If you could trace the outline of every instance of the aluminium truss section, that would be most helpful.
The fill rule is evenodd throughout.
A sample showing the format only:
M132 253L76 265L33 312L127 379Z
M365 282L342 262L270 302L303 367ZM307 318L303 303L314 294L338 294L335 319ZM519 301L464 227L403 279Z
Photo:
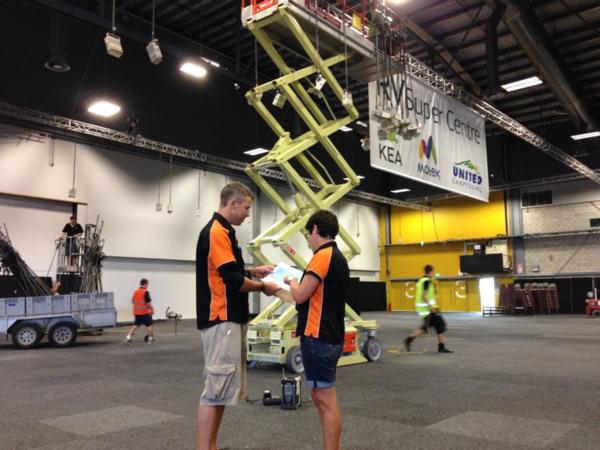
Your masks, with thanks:
M451 82L435 71L411 55L406 54L406 73L416 78L439 90L443 93L452 97L484 116L488 120L527 142L563 164L595 182L600 184L600 175L596 172L572 156L547 141L517 121L513 119L488 103L471 94L461 87Z
M243 172L247 166L247 163L200 152L200 151L157 141L141 137L133 137L126 133L89 123L80 121L0 102L0 118L5 117L19 122L33 128L39 127L87 136L95 137L110 142L127 145L178 157L199 163L205 167L219 171L236 172ZM427 206L394 199L365 192L353 190L348 194L349 198L371 202L381 205L387 205L419 210L428 210ZM265 177L283 181L287 180L285 174L280 171L261 167L260 171ZM316 183L312 180L306 179L307 184L317 188Z

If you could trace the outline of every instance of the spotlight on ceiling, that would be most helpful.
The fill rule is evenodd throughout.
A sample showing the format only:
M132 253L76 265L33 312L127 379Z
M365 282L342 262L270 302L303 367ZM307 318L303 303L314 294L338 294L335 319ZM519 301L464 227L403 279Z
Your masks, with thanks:
M163 57L161 50L158 44L158 39L152 39L146 47L147 52L151 63L157 65L162 61Z
M88 107L88 112L105 117L110 117L116 114L121 110L120 106L110 102L106 101L99 101L92 104Z
M50 58L44 65L47 69L52 71L61 73L64 72L68 72L71 68L66 59L66 54L54 53L52 48L50 49L51 53Z
M201 78L207 75L207 70L202 66L195 63L190 62L186 62L180 66L180 71L185 73L196 78Z
M543 84L543 81L536 76L535 76L524 79L503 85L502 84L502 88L508 92L511 92L527 88L538 85Z
M570 137L574 140L580 140L593 138L598 137L600 137L600 131L590 131L592 132L588 132L580 134L573 135Z
M411 190L407 188L401 188L403 189L398 189L392 190L389 192L396 194L407 192L410 192Z
M123 49L121 43L120 37L107 31L104 41L107 53L111 56L116 58L120 58L123 54Z
M56 72L66 72L71 70L66 58L68 53L66 49L68 39L66 25L65 27L63 16L55 15L52 19L49 52L50 50L50 59L43 65L49 70Z

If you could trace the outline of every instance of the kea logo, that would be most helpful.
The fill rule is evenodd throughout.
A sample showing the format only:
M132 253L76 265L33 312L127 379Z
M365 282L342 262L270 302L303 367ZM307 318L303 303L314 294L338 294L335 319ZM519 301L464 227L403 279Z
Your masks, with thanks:
M437 165L437 154L436 149L433 142L432 136L430 136L426 145L425 140L421 140L419 147L419 159L422 160L425 158L433 161L433 163Z

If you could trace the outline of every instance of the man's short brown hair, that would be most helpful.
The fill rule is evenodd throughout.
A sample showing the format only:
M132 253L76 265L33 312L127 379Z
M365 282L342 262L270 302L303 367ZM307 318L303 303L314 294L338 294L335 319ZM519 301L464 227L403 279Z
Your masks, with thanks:
M337 235L339 231L339 226L337 216L333 213L327 210L318 210L310 216L305 226L306 229L310 234L316 224L319 234L323 238L329 238L334 239Z
M242 201L247 197L249 197L254 200L254 195L249 187L239 182L234 182L225 186L222 190L220 196L220 206L223 207L229 203L231 199L235 197L235 200Z

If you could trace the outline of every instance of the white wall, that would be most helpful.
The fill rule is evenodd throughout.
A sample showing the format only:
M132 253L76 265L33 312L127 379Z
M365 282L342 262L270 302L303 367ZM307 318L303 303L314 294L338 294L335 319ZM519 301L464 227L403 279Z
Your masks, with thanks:
M104 290L115 292L119 321L130 320L130 297L140 278L145 277L150 280L158 318L162 317L167 305L188 318L195 317L195 250L198 233L217 208L220 189L234 179L227 176L173 164L172 215L166 212L169 201L169 163L164 157L160 164L157 157L150 158L77 144L75 181L77 199L67 197L72 184L75 144L56 139L53 167L49 163L50 139L45 142L0 141L0 193L60 200L64 204L54 203L49 206L32 206L33 211L23 212L23 207L4 202L0 206L0 214L10 217L15 224L27 222L38 227L34 229L15 225L20 230L13 237L13 243L25 258L27 263L41 275L45 275L52 252L52 242L66 221L73 201L79 202L79 223L95 223L98 213L104 222L103 235L105 239ZM379 271L378 236L378 209L349 202L342 202L333 208L348 231L360 244L363 252L350 262L352 273L368 280L378 279ZM248 243L253 236L254 221L259 220L258 227L270 226L275 218L275 207L266 199L253 207L253 217L236 230L240 243ZM308 259L311 253L304 239L299 234L291 244ZM286 258L277 250L267 250L267 254L275 262ZM160 178L162 212L155 212ZM200 216L196 216L199 189L200 191ZM251 258L244 249L245 261L251 263ZM45 225L43 234L38 231L41 222Z
M534 192L552 190L553 196L553 204L557 205L562 204L569 204L581 202L588 202L593 201L600 202L600 187L595 183L587 179L551 185L538 186L526 189L525 192Z
M596 230L590 226L590 218L600 218L600 188L596 183L586 180L545 186L526 190L530 192L545 190L552 190L552 204L526 208L522 208L523 230L526 234L582 232ZM525 239L525 268L528 273L534 272L551 276L563 273L587 273L600 271L600 235L584 235L529 239Z
M5 226L10 238L22 259L37 273L45 276L50 267L55 250L55 241L60 235L63 228L72 212L71 205L67 203L51 202L42 200L7 197L0 194L0 225L3 231Z

